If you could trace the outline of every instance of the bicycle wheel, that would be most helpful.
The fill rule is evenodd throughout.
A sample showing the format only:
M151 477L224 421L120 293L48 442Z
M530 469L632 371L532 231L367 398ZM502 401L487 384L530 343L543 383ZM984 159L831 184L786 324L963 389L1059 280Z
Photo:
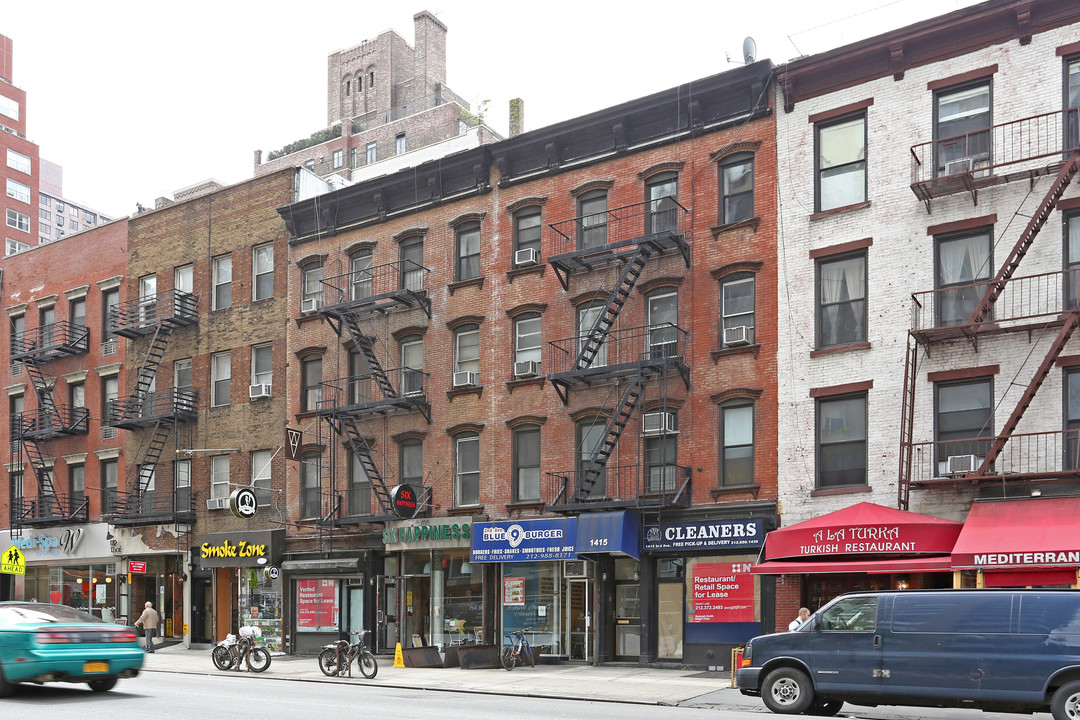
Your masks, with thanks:
M254 672L263 672L271 665L271 658L270 654L265 648L259 647L253 647L248 654L248 669Z
M233 655L228 647L223 645L219 645L214 648L212 652L212 659L216 667L220 670L225 671L230 669L233 665Z
M516 658L513 647L509 646L503 646L501 653L501 661L504 668L508 671L512 670L516 662Z
M535 666L535 658L531 646L526 643L522 646L520 655L524 658L524 664L531 668Z
M322 651L318 657L319 666L324 675L331 677L338 676L339 668L338 654L336 650L332 648L327 648Z
M378 665L375 657L370 651L362 651L359 655L357 664L361 672L365 678L371 679L375 677L378 671Z

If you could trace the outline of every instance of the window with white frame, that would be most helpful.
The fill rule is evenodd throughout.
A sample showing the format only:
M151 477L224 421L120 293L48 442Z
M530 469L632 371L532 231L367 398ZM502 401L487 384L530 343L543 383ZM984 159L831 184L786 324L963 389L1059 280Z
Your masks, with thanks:
M406 138L405 133L401 133L396 135L395 140L395 154L401 155L406 152Z
M48 222L52 220L52 216L51 212L43 208L39 208L39 219Z
M302 312L310 312L321 307L323 298L323 267L321 262L312 262L303 267L302 272L303 297Z
M423 379L423 338L419 335L411 335L402 338L400 342L401 384L401 392L405 395L413 395L423 392L424 386Z
M596 301L578 308L577 317L578 354L589 340L589 336L592 330L605 307L602 302ZM589 367L601 367L607 365L607 337L605 334Z
M71 325L75 328L85 328L87 323L87 310L85 297L75 300L71 300L69 304L69 316Z
M251 485L260 504L269 504L271 500L272 467L273 450L259 450L251 452Z
M751 273L738 273L722 278L720 289L721 348L751 345L755 343L755 276Z
M517 253L523 250L535 250L536 257L540 258L541 248L541 208L537 206L530 206L521 209L514 214L514 238L515 264L518 257Z
M399 248L400 270L400 276L401 288L406 290L419 291L424 289L424 237L417 235L402 241Z
M373 286L372 263L372 252L369 248L354 254L350 259L350 295L352 300L363 299L372 296Z
M230 404L231 384L231 356L229 352L223 352L212 355L211 364L212 406L222 406Z
M366 144L366 163L369 164L373 163L377 161L377 147L375 142L371 142Z
M524 374L520 371L525 368L527 363L531 363L529 374L539 374L542 355L541 343L542 327L541 315L537 313L528 313L516 317L513 322L514 332L514 375Z
M579 421L576 425L577 469L577 476L574 486L574 497L580 499L577 490L579 484L583 482L591 465L593 458L600 450L606 437L607 420L603 417L595 417ZM593 480L592 487L588 489L590 497L603 497L607 494L606 485L606 466L603 466Z
M31 219L29 215L10 208L6 209L6 222L7 226L24 232L30 232L30 223Z
M677 446L678 432L666 429L667 421L662 432L649 432L642 440L642 452L646 483L646 493L672 493L678 488L679 480ZM659 411L667 412L672 416L678 418L673 411ZM673 425L677 427L677 418Z
M217 310L231 307L232 301L232 258L230 254L214 258L212 265L213 299L213 309Z
M865 250L854 254L820 259L817 263L818 311L817 334L817 348L832 347L867 342L867 312L866 303L867 281L866 270L867 256Z
M15 151L9 148L7 151L7 166L18 171L28 174L32 173L32 163L31 158Z
M272 347L270 343L257 345L252 347L251 356L252 363L251 374L251 379L252 385L264 385L271 386L273 382Z
M118 461L113 459L102 461L100 466L101 478L102 506L106 512L112 512L117 509L118 501L118 480L119 474Z
M867 198L867 149L866 116L864 112L856 115L820 123L815 126L816 140L816 210L820 212L864 202Z
M210 497L215 499L228 498L231 492L230 485L230 457L227 455L215 455L211 457L211 493Z
M30 246L27 243L18 241L7 237L6 242L5 255L12 255L29 249Z
M68 470L69 478L70 508L73 512L82 506L85 496L85 467L81 464L70 466Z
M474 373L474 377L478 376L480 368L479 355L479 326L474 324L470 324L461 327L455 333L454 373Z
M677 196L678 192L678 175L673 172L667 172L650 177L646 185L646 198L648 202L646 229L646 233L677 232L679 224Z
M19 120L20 112L19 102L0 94L0 115L4 115L15 120Z
M176 508L179 510L190 510L192 506L191 483L191 460L185 459L174 462L174 489L176 496Z
M472 432L462 433L455 437L454 446L455 490L455 507L479 505L479 434Z
M302 375L301 400L301 412L313 412L317 410L322 398L323 365L321 357L314 357L302 361L301 369Z
M29 203L31 195L31 187L7 177L6 182L6 195L18 201Z
M541 428L535 425L527 425L514 429L513 434L513 498L515 502L524 502L539 501L541 494Z
M273 244L266 244L255 247L253 251L253 300L259 300L271 298L274 294L273 274L274 270L274 249Z
M356 453L349 453L349 462L348 485L345 510L350 517L363 517L371 514L371 483L363 464Z
M675 357L681 352L678 324L678 291L670 288L663 288L648 294L646 301L647 343L646 349L649 358Z
M990 129L991 123L991 82L987 79L973 84L941 90L935 93L934 116L934 133L937 176L942 176L979 170L991 164L991 144Z
M463 223L456 230L456 281L462 281L472 279L481 276L481 236L480 223L476 222Z
M109 421L117 420L115 405L119 397L119 380L117 375L107 376L102 378L102 416Z
M608 195L606 190L596 190L583 194L578 200L578 237L577 242L578 250L604 246L607 242L607 231Z
M423 475L423 445L421 439L410 439L399 442L399 475L403 483L418 485L422 483Z
M332 154L332 165L333 169L338 169L343 167L344 163L344 150L335 150Z

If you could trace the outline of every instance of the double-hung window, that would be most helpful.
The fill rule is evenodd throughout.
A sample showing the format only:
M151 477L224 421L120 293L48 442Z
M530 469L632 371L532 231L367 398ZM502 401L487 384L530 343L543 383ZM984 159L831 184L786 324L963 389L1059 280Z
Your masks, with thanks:
M815 128L816 138L816 210L820 212L864 202L867 198L867 126L865 112L852 116L848 116L835 120L818 124Z
M403 484L421 485L423 477L423 448L422 441L418 439L402 440L399 446L399 476Z
M231 380L231 354L227 351L212 355L211 362L212 406L222 406L230 404Z
M272 467L273 450L259 450L251 453L251 485L260 504L271 502Z
M514 374L518 376L527 374L534 375L540 374L540 366L542 353L541 344L541 315L537 313L528 313L514 319Z
M323 266L321 262L312 262L302 268L302 312L314 312L322 306L323 296Z
M32 170L32 163L31 158L15 151L11 149L7 149L7 166L23 173L30 174Z
M1065 150L1075 150L1080 148L1080 56L1065 59L1064 97L1065 115Z
M720 405L720 485L723 487L752 484L754 477L754 406L752 401L745 399L736 399Z
M755 276L751 273L739 273L724 278L721 283L720 290L721 348L733 347L753 344L755 340Z
M416 235L401 242L399 249L400 280L402 289L413 291L419 291L424 290L424 259L423 236Z
M272 386L273 380L272 345L268 343L259 345L253 346L251 352L252 369L251 370L251 381L252 385L261 385Z
M678 231L679 222L677 197L678 193L678 175L673 172L659 174L650 178L646 186L646 198L648 202L646 230L647 234Z
M515 254L514 259L515 265L521 265L531 261L535 258L538 263L541 256L541 208L537 206L530 206L520 210L514 214L514 246Z
M371 514L371 483L360 457L355 453L349 453L348 485L346 501L346 512L351 517L363 517Z
M350 295L352 300L363 299L372 296L373 286L372 263L372 250L361 250L350 258Z
M1064 373L1064 406L1065 410L1064 425L1065 438L1064 443L1064 470L1075 470L1080 469L1080 370L1072 369Z
M941 90L935 94L934 117L934 133L937 176L944 176L979 170L989 165L991 161L991 141L989 129L991 125L991 85L989 79L975 84Z
M213 259L212 268L213 296L213 309L217 310L231 307L232 301L232 255L225 255Z
M867 484L867 393L846 396L818 398L816 408L817 458L817 482L819 488L862 485Z
M605 307L603 303L595 302L578 308L577 316L578 324L578 352L580 353L587 343L595 342L596 338L591 337L593 329ZM599 343L588 367L601 367L607 365L607 334L599 338Z
M322 380L323 370L321 357L307 359L302 362L301 412L313 412L317 410L322 398Z
M335 150L332 154L332 165L333 169L338 169L343 167L344 163L344 150Z
M371 142L366 145L366 163L369 164L373 163L377 161L377 146L375 142Z
M513 498L515 502L536 501L540 499L541 483L540 461L541 455L541 438L540 427L535 425L528 425L516 428L513 433Z
M454 364L455 384L479 384L478 378L480 368L479 353L479 327L473 323L461 327L455 333ZM456 382L467 373L471 375L468 382Z
M1074 212L1065 215L1064 223L1065 229L1065 270L1066 274L1065 291L1065 298L1066 308L1070 310L1080 309L1080 212Z
M316 451L302 455L300 466L300 518L317 518L321 516L321 456Z
M456 281L462 281L476 278L481 275L481 237L480 224L476 222L469 222L458 227L456 231Z
M820 259L817 264L817 348L824 348L866 342L867 336L867 319L866 298L867 288L866 265L867 257L865 251L854 254Z
M985 457L994 437L993 420L993 378L985 377L957 382L940 382L935 385L936 429L938 476L976 471Z
M647 430L642 443L642 451L645 470L646 492L653 493L673 493L678 487L678 465L677 446L678 432L667 429L668 420L665 420L663 430L659 432ZM674 412L659 411L663 414L675 415Z
M723 225L740 222L754 217L754 156L749 153L741 153L725 159L720 165L721 188L719 214L719 224Z
M454 441L455 507L479 505L479 477L480 473L479 452L479 434L472 432L467 432L456 436Z
M596 190L583 194L578 201L578 249L584 249L602 247L607 244L608 196L606 190Z
M216 455L211 457L211 498L219 499L224 498L228 498L230 494L230 457L227 455Z
M424 389L423 376L423 337L418 335L411 335L402 338L400 342L401 390L403 395L409 396L422 393Z
M987 288L992 268L992 233L987 227L943 236L936 238L936 318L939 326L966 324L975 313Z
M273 275L274 269L274 248L272 244L266 244L255 247L253 251L253 300L260 300L273 297L274 291Z
M577 466L576 479L572 493L573 497L578 500L586 499L586 492L588 497L604 497L606 493L606 466L599 467L599 472L591 473L592 459L602 447L606 434L607 418L597 417L579 421L576 426Z

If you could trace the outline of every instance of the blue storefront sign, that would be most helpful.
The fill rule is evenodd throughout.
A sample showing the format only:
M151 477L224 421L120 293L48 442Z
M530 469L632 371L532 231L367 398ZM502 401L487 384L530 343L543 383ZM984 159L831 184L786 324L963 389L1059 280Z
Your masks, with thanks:
M648 552L679 550L729 550L761 547L764 539L764 523L762 519L746 519L744 520L717 520L686 523L646 526L643 541L643 551Z
M641 528L640 515L632 511L615 511L582 514L578 517L575 546L578 556L587 556L591 554L602 553L624 555L640 559L640 545L639 541Z
M551 518L474 524L471 562L512 562L575 559L575 538L576 518Z

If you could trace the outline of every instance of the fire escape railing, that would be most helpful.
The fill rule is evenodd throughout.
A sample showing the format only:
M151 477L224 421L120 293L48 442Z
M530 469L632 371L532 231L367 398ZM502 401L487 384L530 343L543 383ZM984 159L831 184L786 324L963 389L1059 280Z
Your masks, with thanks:
M429 269L411 260L403 260L361 269L322 279L322 301L312 304L311 310L319 309L325 313L329 311L362 313L383 310L390 306L421 307L430 318L431 302L426 289L426 285Z

